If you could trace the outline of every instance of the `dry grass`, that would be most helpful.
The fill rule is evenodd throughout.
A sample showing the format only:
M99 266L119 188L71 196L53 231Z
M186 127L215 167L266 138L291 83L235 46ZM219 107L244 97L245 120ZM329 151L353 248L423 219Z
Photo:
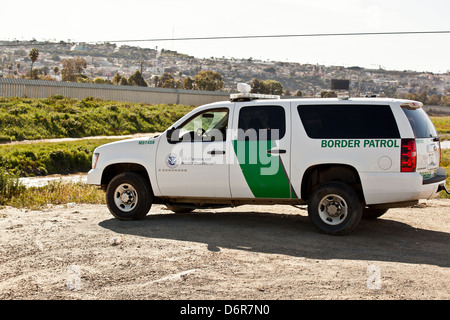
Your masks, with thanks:
M84 183L63 182L57 181L59 182L51 182L47 185L40 187L36 187L24 188L21 193L11 197L11 199L3 204L19 208L38 209L52 205L69 205L73 203L80 204L105 204L105 195L104 191L100 190L95 186L88 185Z

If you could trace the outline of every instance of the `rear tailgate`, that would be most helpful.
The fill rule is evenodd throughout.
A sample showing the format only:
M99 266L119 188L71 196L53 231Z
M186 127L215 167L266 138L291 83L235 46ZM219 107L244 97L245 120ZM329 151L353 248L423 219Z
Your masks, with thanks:
M432 178L436 176L436 172L439 166L440 152L439 142L432 139L416 139L417 159L417 172L423 176L424 181Z
M440 145L436 130L432 122L419 103L407 103L401 105L404 112L410 123L415 136L417 158L416 167L416 172L420 173L423 177L424 181L434 178L439 167L440 157Z

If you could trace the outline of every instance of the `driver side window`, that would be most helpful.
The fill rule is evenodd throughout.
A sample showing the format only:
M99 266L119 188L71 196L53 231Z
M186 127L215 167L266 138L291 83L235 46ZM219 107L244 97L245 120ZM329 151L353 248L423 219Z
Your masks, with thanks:
M212 110L207 110L199 114L188 120L175 130L171 138L173 142L186 142L201 141L205 142L220 141L226 141L226 131L228 123L228 109L214 109Z

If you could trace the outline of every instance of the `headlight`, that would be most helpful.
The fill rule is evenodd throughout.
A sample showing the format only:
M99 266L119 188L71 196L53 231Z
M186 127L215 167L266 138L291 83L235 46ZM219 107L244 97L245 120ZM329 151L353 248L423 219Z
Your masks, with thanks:
M99 153L94 153L92 159L92 169L95 169L98 161L99 155Z

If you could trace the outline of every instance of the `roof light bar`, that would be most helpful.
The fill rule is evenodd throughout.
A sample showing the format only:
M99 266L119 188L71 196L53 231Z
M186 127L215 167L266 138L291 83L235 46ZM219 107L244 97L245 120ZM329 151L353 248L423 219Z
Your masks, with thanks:
M251 86L245 83L238 83L237 85L237 89L239 93L230 95L230 100L233 101L246 101L258 99L280 99L280 95L270 95L264 94L250 93L251 87Z

